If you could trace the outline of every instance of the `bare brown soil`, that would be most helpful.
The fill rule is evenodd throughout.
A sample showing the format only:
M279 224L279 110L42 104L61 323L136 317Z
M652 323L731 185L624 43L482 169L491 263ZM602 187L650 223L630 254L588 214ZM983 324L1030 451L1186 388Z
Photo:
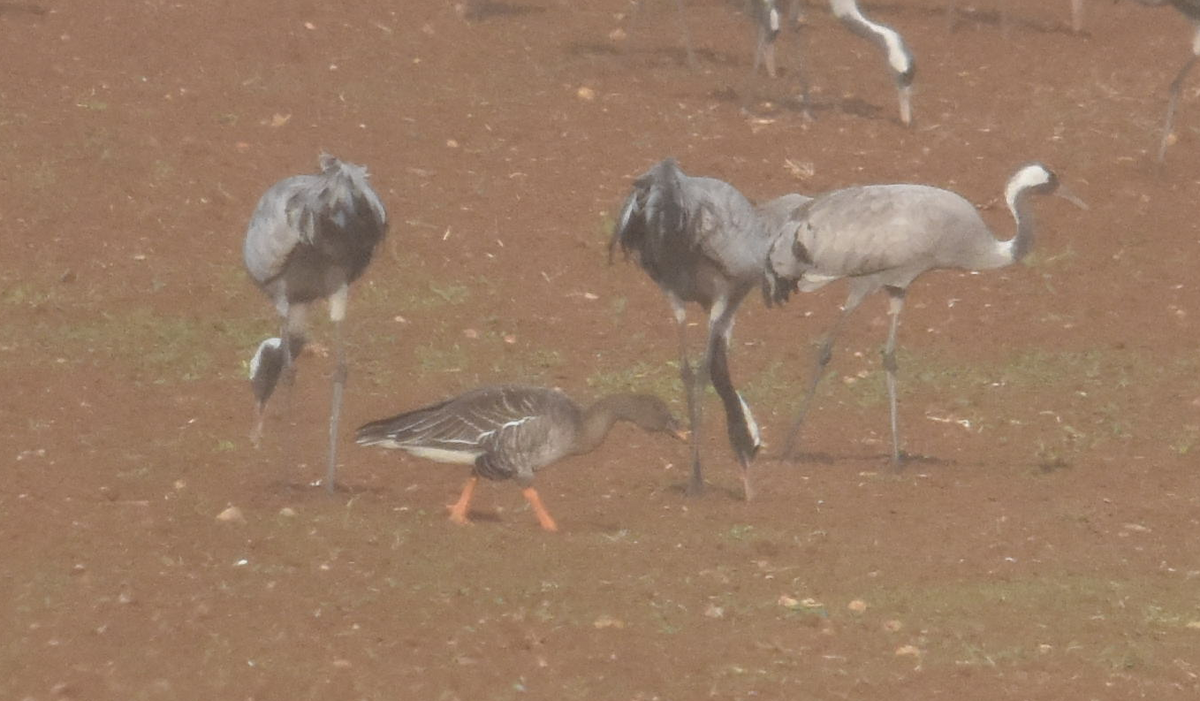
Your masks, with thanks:
M687 0L699 68L686 68L672 2L649 2L631 29L624 0L479 2L466 17L447 1L0 2L0 459L6 467L0 498L0 699L1195 699L1200 691L1200 356L1196 355L1200 229L1200 81L1186 87L1174 143L1161 170L1152 163L1167 85L1188 53L1189 26L1175 11L1093 2L1086 36L1071 35L1067 1L1011 0L1007 27L983 1L950 32L940 0L895 0L866 7L905 34L919 62L915 129L897 123L894 92L875 47L841 30L822 4L811 4L805 29L782 36L782 78L749 80L752 29L735 2ZM805 460L774 459L811 363L812 344L833 319L844 290L837 284L772 311L750 298L739 316L732 365L770 444L754 468L760 497L744 504L716 402L708 401L706 496L685 498L686 446L622 426L598 452L547 469L536 483L563 532L543 534L511 483L481 488L469 528L445 520L466 471L352 445L354 425L479 384L516 380L560 386L582 400L634 385L681 403L667 303L634 264L605 265L610 222L633 176L670 154L689 172L727 179L755 199L870 182L921 182L952 188L977 203L1002 238L1012 230L1000 189L1021 162L1044 160L1092 207L1084 213L1059 200L1039 201L1040 240L1028 263L982 275L940 271L913 284L901 328L901 432L911 460L898 475L886 465L888 428L878 351L887 327L883 299L864 304L845 334L804 433ZM279 177L312 170L321 149L367 165L393 219L391 235L352 299L348 329L353 357L338 494L307 485L321 474L331 359L304 356L291 420L274 416L261 451L248 445L252 409L244 362L277 322L240 268L240 240L257 197ZM808 120L795 103L801 59L815 105ZM285 440L300 463L282 467ZM244 519L216 520L232 504Z

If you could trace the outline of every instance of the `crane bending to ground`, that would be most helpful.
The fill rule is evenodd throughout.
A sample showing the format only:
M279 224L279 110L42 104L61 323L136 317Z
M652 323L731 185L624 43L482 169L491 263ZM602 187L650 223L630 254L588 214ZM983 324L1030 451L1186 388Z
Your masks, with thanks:
M1001 268L1021 260L1035 243L1029 196L1056 193L1084 209L1086 205L1060 185L1056 175L1043 165L1034 163L1021 167L1006 184L1005 199L1015 221L1016 235L1009 240L997 241L972 204L955 192L920 184L867 185L838 190L809 199L800 197L790 209L781 204L770 219L774 237L768 257L765 287L769 299L781 304L794 289L809 292L840 278L848 278L851 290L835 323L819 345L814 371L781 455L791 457L808 407L831 356L835 339L850 313L870 294L882 288L888 293L890 324L883 356L889 402L893 465L900 466L896 395L896 333L908 286L925 271L945 268L975 270Z
M321 154L318 173L293 176L277 182L263 194L251 218L244 245L244 263L250 275L275 306L282 319L281 336L262 341L250 363L250 377L256 400L256 423L250 438L257 445L261 437L265 408L280 378L289 389L294 381L294 362L305 342L307 310L313 303L328 298L330 318L334 324L337 365L333 378L326 489L334 491L336 473L337 431L347 371L341 324L345 316L350 285L364 272L387 229L387 216L383 204L369 183L366 168Z
M770 246L769 233L755 207L730 184L717 179L684 175L674 158L666 158L637 179L619 214L609 248L609 261L619 246L628 258L631 254L667 297L677 323L681 380L686 393L692 442L692 473L687 492L698 495L704 488L700 455L703 389L710 379L725 408L728 438L740 466L745 498L753 496L748 470L761 445L759 429L746 402L733 386L728 367L729 342L737 308L749 291L763 283L765 261ZM705 353L695 373L690 365L686 338L686 303L698 303L709 316Z

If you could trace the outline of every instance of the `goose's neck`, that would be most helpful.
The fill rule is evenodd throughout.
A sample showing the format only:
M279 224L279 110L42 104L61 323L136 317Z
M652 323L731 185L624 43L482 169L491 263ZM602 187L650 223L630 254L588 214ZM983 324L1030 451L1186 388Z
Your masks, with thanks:
M615 394L600 399L586 409L583 413L580 433L575 446L575 452L581 454L590 452L602 442L614 424L619 420L631 420L632 407L635 403L634 395L624 394Z

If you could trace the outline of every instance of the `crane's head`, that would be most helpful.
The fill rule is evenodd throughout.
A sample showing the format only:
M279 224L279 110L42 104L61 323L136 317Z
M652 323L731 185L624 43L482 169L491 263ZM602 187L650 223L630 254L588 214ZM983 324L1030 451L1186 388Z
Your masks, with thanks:
M282 340L279 336L266 339L260 343L249 363L249 377L254 395L258 404L258 411L262 411L275 389L287 361ZM290 356L293 363L304 347L306 340L302 334L289 335Z
M249 376L254 394L260 410L264 407L274 390L279 378L284 362L282 339L273 336L261 342L249 363Z
M1088 206L1061 183L1055 173L1042 163L1032 162L1021 167L1009 180L1005 193L1007 202L1010 209L1015 211L1017 199L1028 193L1046 195L1055 194L1066 199L1082 209L1088 210Z

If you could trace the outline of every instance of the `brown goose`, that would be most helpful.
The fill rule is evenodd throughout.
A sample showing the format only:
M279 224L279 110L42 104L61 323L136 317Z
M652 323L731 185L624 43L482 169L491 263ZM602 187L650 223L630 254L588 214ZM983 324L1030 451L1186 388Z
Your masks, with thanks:
M458 501L448 507L453 523L468 524L468 508L479 476L494 480L516 479L544 530L557 531L557 526L531 484L536 471L568 455L588 453L600 444L616 420L629 421L648 431L672 433L686 440L679 423L658 397L642 394L614 394L600 399L585 410L559 390L528 386L508 385L478 388L441 402L363 425L357 431L357 443L404 450L418 456L441 462L474 465Z

